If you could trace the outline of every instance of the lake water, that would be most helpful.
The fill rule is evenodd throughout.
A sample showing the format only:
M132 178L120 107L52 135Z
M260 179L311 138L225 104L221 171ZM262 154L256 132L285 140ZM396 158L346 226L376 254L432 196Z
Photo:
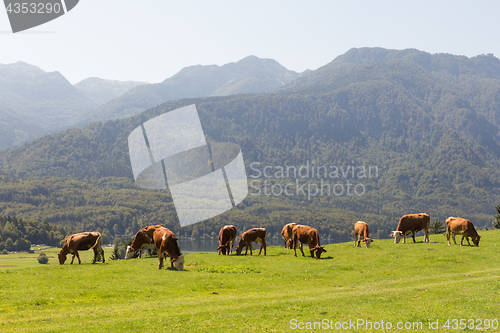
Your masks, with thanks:
M215 239L203 240L199 240L179 239L178 242L182 252L190 253L197 252L217 252L216 249L219 245L219 241ZM266 240L267 246L273 246L275 245L280 246L284 245L282 238L271 238ZM234 251L236 247L239 237L237 237L233 250ZM252 244L255 249L256 243L252 243ZM257 249L260 247L257 244Z

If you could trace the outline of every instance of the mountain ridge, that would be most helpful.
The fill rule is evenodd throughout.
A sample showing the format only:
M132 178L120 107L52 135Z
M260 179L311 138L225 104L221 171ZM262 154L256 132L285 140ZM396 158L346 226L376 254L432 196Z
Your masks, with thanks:
M88 98L92 100L100 106L119 96L124 94L129 90L139 85L148 84L144 82L132 81L109 80L96 77L89 77L73 85Z
M190 66L182 69L176 74L160 83L140 86L132 89L125 94L111 101L92 112L81 117L77 125L81 126L92 121L101 121L125 118L139 113L149 108L170 100L214 96L224 96L236 94L247 94L269 92L292 81L301 75L288 70L273 59L262 59L255 56L249 56L237 62L229 63L222 66L212 65L205 66L201 65Z
M48 136L0 153L0 171L37 182L45 177L64 177L91 180L118 176L130 191L125 202L134 201L134 187L127 146L128 133L149 119L184 106L195 104L208 142L230 142L239 144L242 149L249 181L257 181L249 190L253 192L236 209L186 230L202 230L206 233L217 232L222 221L247 226L249 221L268 226L274 232L285 222L304 223L318 228L321 234L347 237L353 219L367 219L377 236L387 235L401 215L412 212L428 212L433 219L445 220L447 216L462 216L471 219L477 227L490 226L500 197L500 127L493 119L498 112L496 106L500 85L494 73L486 73L480 68L471 72L468 64L476 62L482 67L495 66L498 59L464 59L458 56L421 54L415 51L389 52L390 59L379 61L384 53L376 48L371 56L367 48L365 61L359 64L347 63L343 60L304 75L282 89L270 93L194 98L168 101L129 118L96 123ZM265 186L278 189L297 180L275 177L251 178L250 163L261 167L302 166L308 163L322 166L376 165L379 171L379 177L359 180L366 190L362 196L317 195L309 198L293 190L293 195L265 196ZM20 210L38 212L36 208L15 198L16 202L3 202L4 209L0 214L11 215ZM439 71L429 70L412 60L405 59L409 55L422 59ZM157 222L168 213L164 210L156 215L154 209L144 210ZM304 184L321 184L320 178L297 179ZM70 218L51 215L52 222L71 223ZM332 186L346 183L344 178L325 179ZM170 208L167 219L170 226L175 224L175 214ZM142 218L139 214L129 210L133 220ZM121 197L121 192L112 192L111 197ZM162 192L160 203L167 200ZM87 210L82 203L80 211ZM24 197L10 194L12 198ZM359 55L349 54L356 59Z

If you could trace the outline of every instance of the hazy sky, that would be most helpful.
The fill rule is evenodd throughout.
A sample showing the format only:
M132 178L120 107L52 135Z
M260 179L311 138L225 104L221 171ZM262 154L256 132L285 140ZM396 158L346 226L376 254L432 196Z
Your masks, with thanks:
M414 48L431 53L448 53L470 57L490 52L500 57L499 1L350 1L239 0L221 1L113 0L81 0L74 9L62 17L22 33L12 34L6 11L0 7L0 63L5 64L22 61L41 67L44 71L60 71L72 84L91 76L109 79L160 82L187 66L196 65L221 65L239 60L249 55L274 59L289 69L299 72L320 67L354 47L379 47L395 49Z

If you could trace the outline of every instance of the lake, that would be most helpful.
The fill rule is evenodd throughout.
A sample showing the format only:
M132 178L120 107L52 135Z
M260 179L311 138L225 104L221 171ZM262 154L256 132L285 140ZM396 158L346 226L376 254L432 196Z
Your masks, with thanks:
M219 241L216 239L195 240L185 239L179 239L178 242L182 252L188 253L199 252L217 252L216 249L219 245ZM267 246L273 246L275 245L280 246L284 245L282 238L270 238L266 240ZM239 237L237 237L233 250L234 251L236 247ZM252 243L252 244L255 249L256 244ZM258 250L258 244L257 247Z

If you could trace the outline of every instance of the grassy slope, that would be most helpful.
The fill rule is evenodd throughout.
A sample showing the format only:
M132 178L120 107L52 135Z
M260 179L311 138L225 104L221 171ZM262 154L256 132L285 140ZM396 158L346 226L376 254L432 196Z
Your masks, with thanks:
M150 331L207 332L291 332L290 319L305 322L320 321L324 319L341 322L362 319L374 322L423 322L423 331L428 331L428 322L439 320L440 332L447 331L441 328L447 318L468 319L500 319L498 308L500 293L500 230L483 231L480 247L446 246L444 235L432 235L430 244L421 243L423 237L419 237L416 244L394 244L389 240L375 240L371 249L353 248L353 242L327 245L323 260L293 256L293 251L271 246L266 257L218 256L212 252L186 255L186 271L157 270L157 259L153 258L90 264L90 253L86 251L83 265L46 265L20 269L5 269L0 272L0 331L107 331L134 332ZM322 331L317 328L302 331Z

